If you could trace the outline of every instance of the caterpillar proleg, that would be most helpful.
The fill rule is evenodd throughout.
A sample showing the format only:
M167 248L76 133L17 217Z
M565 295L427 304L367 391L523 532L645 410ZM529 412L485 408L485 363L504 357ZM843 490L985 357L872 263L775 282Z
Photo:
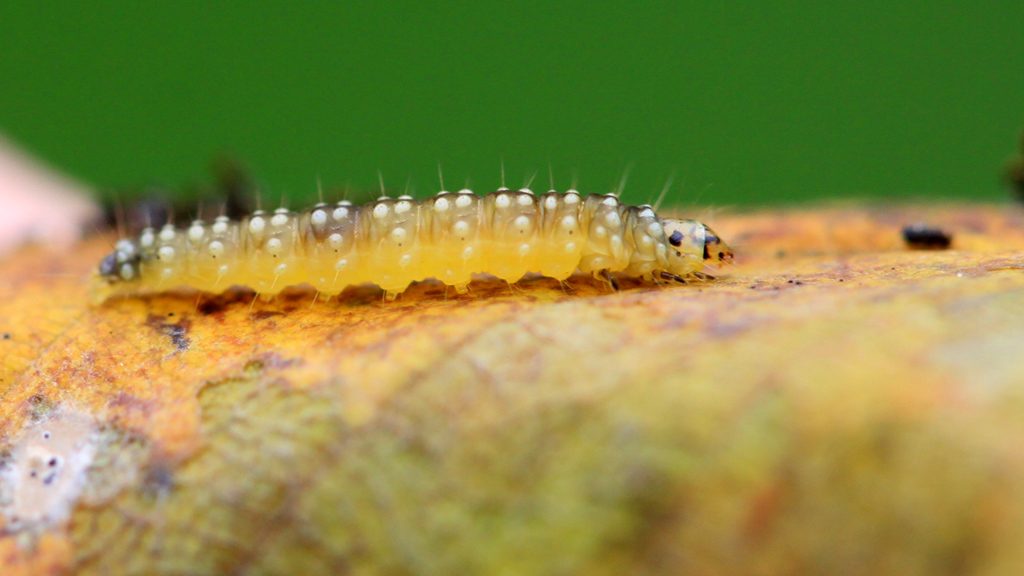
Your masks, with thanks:
M268 212L258 210L238 222L221 215L211 223L196 219L184 230L168 224L159 229L147 228L136 238L122 238L98 267L98 284L103 298L112 294L168 290L182 286L215 293L234 285L247 285L261 294L272 295L291 285L310 284L323 295L338 295L346 286L370 282L382 287L390 301L414 282L433 277L465 294L474 273L487 273L512 283L531 271L563 281L578 269L617 287L613 274L652 281L680 281L701 275L702 267L731 261L733 252L709 227L697 221L660 218L650 206L628 206L612 194L583 196L575 190L537 195L525 188L517 191L502 188L481 197L468 190L441 193L419 202L410 196L382 197L361 207L345 201L330 205L321 203L299 214L283 208Z

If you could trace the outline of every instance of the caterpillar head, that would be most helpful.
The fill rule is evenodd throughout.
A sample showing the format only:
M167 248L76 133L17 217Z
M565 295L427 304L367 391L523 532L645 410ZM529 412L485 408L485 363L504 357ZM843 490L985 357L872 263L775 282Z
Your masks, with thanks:
M663 226L669 246L668 258L670 273L683 277L699 271L706 265L714 266L732 262L734 255L731 249L711 228L696 220L663 219Z
M139 277L139 266L141 259L139 248L133 240L127 239L120 239L115 246L115 251L107 255L101 262L98 269L99 276L110 284L137 281Z
M93 282L91 298L94 303L100 303L113 293L128 289L139 281L141 254L138 246L134 240L126 239L121 239L117 243L113 252L109 254L101 261Z

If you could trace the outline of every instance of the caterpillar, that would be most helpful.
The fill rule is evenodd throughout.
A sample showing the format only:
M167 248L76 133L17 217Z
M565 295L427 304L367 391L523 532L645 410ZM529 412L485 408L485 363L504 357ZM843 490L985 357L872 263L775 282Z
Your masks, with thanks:
M320 203L298 214L284 208L268 212L258 210L237 222L221 215L211 223L198 219L182 230L169 223L160 228L145 228L137 238L122 238L98 266L99 302L112 294L167 290L182 286L215 293L234 285L248 285L259 294L272 295L291 285L309 284L325 296L340 294L346 286L368 282L378 284L392 301L413 282L433 277L465 294L475 273L487 273L513 284L530 271L563 281L578 270L619 289L614 274L654 282L662 280L684 282L693 277L708 277L701 272L705 264L714 265L733 260L733 251L707 226L698 221L660 218L649 205L623 205L615 194L583 196L574 189L537 195L525 188L517 191L502 188L481 197L466 189L453 193L445 191L419 202L410 196L382 197L361 207L344 200L332 205Z

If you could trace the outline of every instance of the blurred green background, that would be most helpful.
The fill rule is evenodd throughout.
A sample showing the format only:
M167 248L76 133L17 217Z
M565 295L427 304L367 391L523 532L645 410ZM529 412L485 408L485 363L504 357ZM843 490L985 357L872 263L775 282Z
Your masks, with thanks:
M253 169L267 197L288 196L297 206L315 195L318 175L327 187L376 190L379 169L390 189L410 187L420 196L436 192L439 161L450 189L469 183L481 192L499 186L502 160L511 187L537 173L535 188L547 188L549 164L559 190L576 178L583 192L613 190L626 166L633 165L625 197L646 202L675 170L678 174L671 201L684 204L746 205L849 196L1002 198L1001 169L1016 150L1024 119L1024 1L990 2L705 2L329 3L150 1L40 3L5 0L0 5L0 131L53 164L100 189L158 183L177 186L207 180L210 161L217 153L233 153Z

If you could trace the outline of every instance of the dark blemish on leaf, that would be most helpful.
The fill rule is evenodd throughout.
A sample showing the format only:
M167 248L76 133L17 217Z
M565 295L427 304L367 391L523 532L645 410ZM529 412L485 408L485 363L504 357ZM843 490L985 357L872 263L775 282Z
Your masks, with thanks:
M203 301L197 308L201 315L209 315L222 312L228 304L219 298Z
M257 320L264 320L270 318L274 316L284 315L284 312L273 311L269 311L262 310L254 312L250 315Z
M3 335L3 339L6 340L10 339L11 337L12 336L8 333L4 333Z
M35 394L27 400L30 406L29 418L34 421L39 421L49 414L55 407L54 403L48 399L44 394Z
M190 325L190 321L186 319L182 319L179 323L172 324L165 321L162 317L155 315L150 315L147 320L146 324L163 334L169 337L177 352L188 351L190 344L190 340L187 336Z
M165 496L173 490L175 484L173 471L168 464L158 463L149 467L146 472L143 482L143 490L150 495Z
M174 315L174 313L172 312L167 314L168 317L173 317Z

